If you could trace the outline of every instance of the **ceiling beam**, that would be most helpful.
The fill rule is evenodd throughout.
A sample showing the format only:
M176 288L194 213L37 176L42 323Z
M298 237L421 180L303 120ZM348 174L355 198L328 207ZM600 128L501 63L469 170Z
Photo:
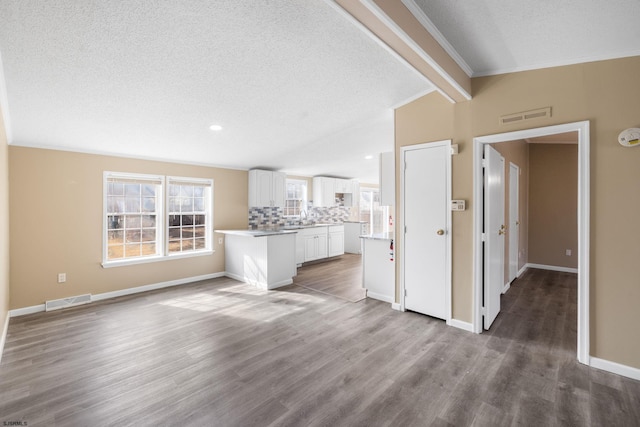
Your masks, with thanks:
M434 85L440 93L452 102L461 102L471 99L471 81L469 76L455 61L402 2L397 0L333 0L341 7L351 15L376 37L392 49Z

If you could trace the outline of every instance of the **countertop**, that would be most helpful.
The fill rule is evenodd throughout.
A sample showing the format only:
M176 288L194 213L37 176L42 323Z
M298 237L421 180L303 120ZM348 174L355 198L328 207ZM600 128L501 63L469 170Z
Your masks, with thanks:
M394 232L388 232L384 233L375 233L367 235L363 235L359 237L363 239L382 240L394 240Z
M246 229L244 230L214 230L214 232L218 233L236 235L250 237L262 237L275 235L290 234L294 234L298 232L296 230L284 229L260 229L252 230Z
M298 229L311 228L335 226L343 225L343 223L318 223L316 224L307 224L265 228L252 229L226 230L213 230L217 233L238 235L250 237L261 237L273 235L296 233Z

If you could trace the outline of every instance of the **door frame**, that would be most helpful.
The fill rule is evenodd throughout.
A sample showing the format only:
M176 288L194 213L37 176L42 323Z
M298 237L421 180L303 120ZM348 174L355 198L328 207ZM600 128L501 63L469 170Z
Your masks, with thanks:
M516 164L512 162L509 162L509 205L508 209L509 213L508 221L509 239L509 251L508 255L509 263L508 269L509 273L502 293L507 292L512 281L518 277L519 253L519 225L513 227L513 223L519 224L521 215L519 206L520 198L519 186L520 182L520 167ZM515 248L515 272L513 278L511 276L511 267L513 263L512 255ZM514 212L512 212L513 199L515 199L516 218L512 222L512 216ZM515 168L515 188L512 188L512 173ZM516 245L512 245L512 240L515 240Z
M590 251L590 148L589 121L576 122L484 136L473 138L473 162L474 200L481 201L483 185L482 172L482 151L484 144L511 141L576 131L578 132L578 278L577 358L580 363L590 365L589 351L590 347L589 334L589 273ZM474 259L473 263L474 279L473 332L482 333L482 227L483 213L480 205L473 211L474 229Z
M405 312L405 295L404 252L405 206L405 169L404 165L405 153L408 151L445 146L451 150L452 140L445 140L418 144L409 146L405 146L400 148L399 170L401 171L400 176L400 199L398 217L398 226L395 234L398 247L402 248L402 255L398 260L399 296L399 309ZM446 193L447 197L446 204L447 213L446 218L446 224L445 243L446 247L445 280L446 325L450 325L452 320L452 306L451 295L452 273L452 211L451 213L452 166L451 153L447 158L446 163L447 170L446 185Z

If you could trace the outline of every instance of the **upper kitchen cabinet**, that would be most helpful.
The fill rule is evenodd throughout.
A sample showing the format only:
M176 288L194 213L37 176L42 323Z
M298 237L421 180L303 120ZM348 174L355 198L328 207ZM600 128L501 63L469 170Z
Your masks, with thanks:
M313 177L313 207L328 207L335 206L335 184L336 178L320 177Z
M338 205L343 206L354 206L357 202L359 195L359 182L356 180L352 180L336 178L322 177L313 177L313 203L314 207L330 207Z
M353 185L351 180L341 179L335 179L335 193L353 193Z
M351 180L352 190L352 206L358 208L359 208L360 194L360 186L359 181L354 179L355 180Z
M285 202L286 182L286 173L254 169L249 171L249 207L284 207Z
M395 206L395 161L393 152L380 153L380 167L379 171L380 177L379 181L380 201L380 206Z

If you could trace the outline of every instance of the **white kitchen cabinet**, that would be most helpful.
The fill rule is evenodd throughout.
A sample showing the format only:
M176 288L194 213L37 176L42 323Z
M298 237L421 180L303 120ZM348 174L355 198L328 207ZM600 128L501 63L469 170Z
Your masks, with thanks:
M313 207L328 207L335 206L335 178L321 177L313 177Z
M383 233L380 235L373 235L367 238L363 238L363 286L367 291L367 297L376 299L390 303L393 303L395 299L395 263L390 246L393 239L393 235L389 233Z
M353 192L353 188L352 181L350 180L344 179L340 179L336 178L335 181L334 188L335 186L335 193L351 193Z
M379 171L380 177L380 206L395 206L395 160L393 152L380 153L380 167Z
M326 258L328 254L328 242L327 244L328 236L327 227L315 227L311 228L303 229L304 241L304 262Z
M304 230L300 229L296 234L296 242L295 261L298 266L305 262L305 237Z
M328 256L331 257L336 256L343 255L345 251L345 233L343 225L337 225L333 226L328 226Z
M296 274L295 255L295 233L286 233L262 234L244 230L217 230L215 231L225 233L225 276L248 283L263 289L273 289L293 283L293 278Z
M334 179L334 187L335 193L344 193L344 180L335 178L337 179Z
M286 182L286 173L254 169L249 171L249 207L284 207L285 202Z
M359 197L359 181L353 180L324 177L313 177L313 203L315 207L329 207L336 206L336 194L340 194L344 195L344 206L351 206L356 205Z
M360 191L360 187L359 182L358 180L351 180L352 192L352 207L355 207L357 215L359 216Z
M346 253L361 254L362 252L362 240L360 236L369 234L368 231L368 223L362 222L344 222L344 249Z
M296 238L296 264L300 265L304 262L312 261L344 254L344 225L333 225L329 226L318 226L299 229Z

